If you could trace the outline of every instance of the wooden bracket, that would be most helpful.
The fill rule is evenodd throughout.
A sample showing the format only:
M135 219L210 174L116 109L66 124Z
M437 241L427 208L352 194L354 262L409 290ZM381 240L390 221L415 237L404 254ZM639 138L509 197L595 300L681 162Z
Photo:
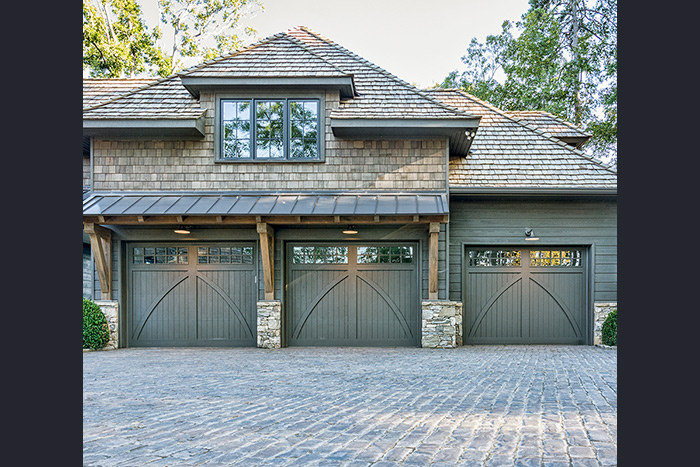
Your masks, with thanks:
M265 300L274 300L274 230L268 223L257 223L257 229L260 239L262 261L264 278Z
M106 300L111 300L111 231L93 223L84 223L83 227L90 239L92 249L101 289L101 299Z

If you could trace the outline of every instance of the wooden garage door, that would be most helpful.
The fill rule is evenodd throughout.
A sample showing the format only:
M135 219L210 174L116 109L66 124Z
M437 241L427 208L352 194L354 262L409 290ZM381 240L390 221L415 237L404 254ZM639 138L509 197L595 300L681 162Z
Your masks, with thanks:
M287 332L289 345L376 346L414 346L418 344L418 309L419 295L417 249L416 244L366 245L314 245L290 244L287 250L287 286L286 290Z
M467 248L465 261L464 344L585 344L587 335L586 252L584 248L553 247L521 248L523 247Z
M256 310L255 257L253 244L227 243L188 245L171 243L165 244L131 244L127 245L128 279L128 346L256 346Z

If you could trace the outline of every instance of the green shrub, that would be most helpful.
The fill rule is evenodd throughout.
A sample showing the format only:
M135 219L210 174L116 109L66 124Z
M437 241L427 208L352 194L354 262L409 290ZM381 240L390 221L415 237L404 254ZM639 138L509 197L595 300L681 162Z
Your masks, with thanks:
M98 305L93 301L89 299L83 298L83 349L101 349L106 345L109 339L109 329L106 317Z
M613 309L607 316L602 326L602 344L610 346L617 346L617 309Z

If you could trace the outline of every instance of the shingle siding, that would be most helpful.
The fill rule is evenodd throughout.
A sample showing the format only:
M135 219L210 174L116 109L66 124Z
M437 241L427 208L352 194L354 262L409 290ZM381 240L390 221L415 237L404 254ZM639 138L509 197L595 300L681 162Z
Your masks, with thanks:
M617 203L613 201L480 201L451 199L450 204L450 247L449 251L450 271L450 300L462 300L462 266L463 243L487 245L523 245L525 228L533 228L540 240L536 245L593 245L594 289L594 302L617 302Z
M127 190L259 190L286 191L313 190L363 190L368 189L406 191L427 190L444 190L446 181L446 140L349 140L335 138L330 129L329 112L339 104L338 92L326 94L325 162L281 163L216 163L214 157L214 96L210 93L201 93L201 104L208 109L205 118L206 136L201 140L94 140L94 189L98 191Z

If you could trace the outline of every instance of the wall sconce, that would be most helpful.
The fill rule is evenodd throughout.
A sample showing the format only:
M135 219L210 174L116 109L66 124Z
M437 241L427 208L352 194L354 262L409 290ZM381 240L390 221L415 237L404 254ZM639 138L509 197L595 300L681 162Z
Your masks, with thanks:
M539 240L539 238L535 236L533 229L529 228L528 227L525 231L525 240L528 241L534 241Z
M174 233L179 234L190 234L191 232L190 233L191 226L179 226L178 228L174 229Z
M358 232L355 227L356 226L350 225L349 226L341 232L344 234L357 234Z

